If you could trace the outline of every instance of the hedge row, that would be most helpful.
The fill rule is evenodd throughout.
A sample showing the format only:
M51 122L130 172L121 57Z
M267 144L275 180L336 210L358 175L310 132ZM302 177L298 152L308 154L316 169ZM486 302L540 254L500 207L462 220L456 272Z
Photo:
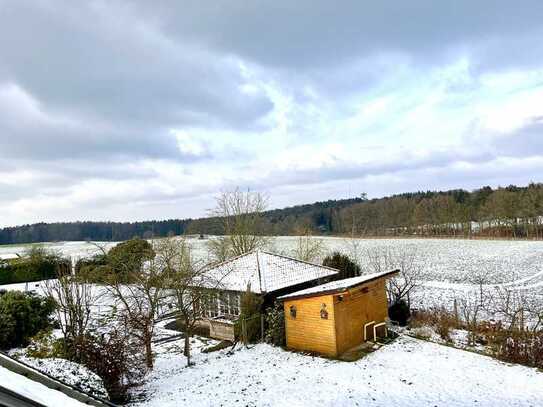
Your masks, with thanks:
M38 262L30 260L19 259L9 263L0 265L0 285L37 281L47 279L56 278L58 269L69 270L70 265L68 261L58 262L49 260L45 260Z

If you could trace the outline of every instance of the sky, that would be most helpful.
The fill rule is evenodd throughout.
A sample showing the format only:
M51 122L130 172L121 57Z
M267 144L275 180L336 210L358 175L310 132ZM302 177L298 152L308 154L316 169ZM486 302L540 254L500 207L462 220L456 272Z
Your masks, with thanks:
M0 0L0 227L27 223L85 220L128 221L206 216L218 192L238 187L268 194L271 208L361 195L364 191L370 198L410 191L495 186L543 181L543 4L540 0L516 2L495 0L413 1L240 1L126 1Z

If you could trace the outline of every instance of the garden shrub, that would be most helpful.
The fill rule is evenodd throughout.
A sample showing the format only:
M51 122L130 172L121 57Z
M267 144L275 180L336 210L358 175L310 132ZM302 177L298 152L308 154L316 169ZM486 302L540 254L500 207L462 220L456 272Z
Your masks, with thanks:
M120 243L113 247L107 254L106 258L108 266L112 273L110 277L114 277L117 282L130 282L131 276L135 273L137 274L141 269L144 262L151 260L156 256L156 254L151 244L146 240L136 238Z
M411 314L409 307L404 300L399 300L390 306L388 310L389 318L393 321L397 322L401 326L406 326Z
M51 322L51 317L56 305L54 300L49 297L41 297L31 293L26 293L15 291L8 291L0 294L0 348L7 349L14 347L27 345L31 337L35 335L40 331L50 326Z
M453 314L444 309L442 309L437 312L437 319L435 327L437 332L441 338L446 341L451 341L450 333L452 329L457 328L456 320Z
M326 257L323 261L323 266L330 267L339 270L339 274L334 278L338 280L354 277L360 276L361 272L360 266L351 260L348 256L343 254L339 252L334 252L333 254Z
M240 302L240 315L235 328L236 332L243 337L242 320L245 320L247 339L246 337L247 342L252 343L258 342L261 337L261 316L262 318L261 310L263 301L261 297L255 294L250 291L250 286L248 286L246 291L241 295Z
M30 282L48 279L56 278L59 271L71 269L71 261L62 258L58 255L47 251L41 247L37 246L33 246L23 257L3 262L0 266L0 284L10 284L26 282Z
M55 338L52 334L52 329L47 329L39 332L30 339L30 343L25 350L26 355L29 357L42 359L45 358L69 358L65 351L64 342L62 338Z
M83 258L78 260L75 265L75 274L83 280L88 282L92 282L101 283L105 282L104 276L107 274L107 270L105 270L107 263L107 258L105 254L100 253L88 258Z
M267 309L266 318L266 323L267 327L265 337L266 342L272 344L276 346L284 346L286 337L285 334L285 324L284 313L283 309L282 304L275 304L275 306Z

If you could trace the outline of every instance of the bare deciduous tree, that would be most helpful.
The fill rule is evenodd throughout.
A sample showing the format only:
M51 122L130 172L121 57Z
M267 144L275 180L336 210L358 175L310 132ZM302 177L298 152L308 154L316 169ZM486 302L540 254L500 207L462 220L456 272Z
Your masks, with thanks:
M232 255L232 249L231 244L229 239L225 237L212 237L206 242L207 254L208 252L210 262L215 263L223 262L229 259Z
M99 296L92 286L81 281L76 276L69 274L59 274L58 278L53 280L47 280L45 284L45 291L50 297L54 298L57 304L56 310L56 314L64 339L64 346L71 346L72 350L77 352L78 345L83 340L91 321L92 308L98 300ZM77 360L80 355L74 355Z
M228 240L229 256L237 256L264 247L269 239L265 236L263 212L267 209L268 202L267 198L264 194L250 190L242 191L237 187L234 191L223 191L216 199L216 208L211 212L213 216L219 217L222 222L225 236L221 238ZM220 248L223 249L225 246L221 244Z
M155 321L167 278L166 277L167 252L165 253L162 247L162 240L152 242L155 256L135 267L135 262L125 256L118 256L114 260L116 271L109 269L105 276L106 288L115 301L120 319L124 319L125 325L132 329L134 334L141 342L145 350L145 359L147 367L151 369L153 365L152 340L155 326Z
M164 241L162 250L165 255L168 280L168 290L174 301L185 332L184 353L187 359L187 366L191 365L191 357L190 340L197 324L204 316L206 303L220 286L222 279L228 274L218 275L210 274L208 265L203 262L195 260L187 243L182 239L168 239Z
M323 255L325 248L324 244L322 240L313 236L311 228L308 226L296 229L295 233L298 237L292 255L296 258L303 261L309 262L313 262L319 259Z

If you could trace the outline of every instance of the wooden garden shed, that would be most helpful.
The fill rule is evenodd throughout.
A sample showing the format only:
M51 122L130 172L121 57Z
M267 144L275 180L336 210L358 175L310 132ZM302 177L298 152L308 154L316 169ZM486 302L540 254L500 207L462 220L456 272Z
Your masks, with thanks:
M335 357L367 341L375 341L377 337L386 336L386 326L385 321L388 315L388 307L386 291L386 279L397 274L399 270L372 274L336 281L299 291L278 298L283 302L285 317L285 323L287 347L291 349L309 351Z

